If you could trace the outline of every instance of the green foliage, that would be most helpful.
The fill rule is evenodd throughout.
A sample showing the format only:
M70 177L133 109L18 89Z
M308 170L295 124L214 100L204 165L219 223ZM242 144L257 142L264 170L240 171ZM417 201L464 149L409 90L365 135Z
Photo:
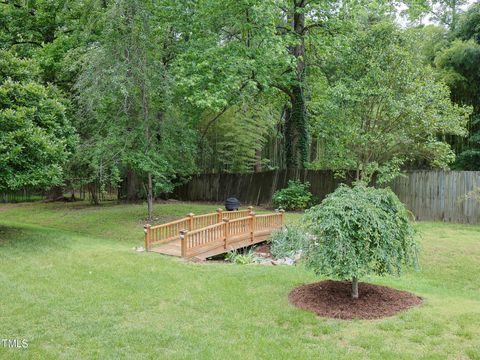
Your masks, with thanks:
M44 86L38 82L38 68L33 61L19 59L6 51L0 51L0 180L0 189L8 189L15 190L23 187L46 188L62 184L64 179L64 166L76 143L76 136L67 116L68 103L58 89L52 85Z
M442 138L449 134L464 135L470 108L452 104L448 87L437 80L431 68L424 65L424 59L417 49L416 34L399 30L391 20L359 24L355 32L347 38L340 37L333 47L331 59L327 63L327 73L331 86L326 93L326 98L316 103L318 114L313 125L323 148L322 156L317 160L317 168L357 169L362 177L375 171L385 173L389 179L406 163L423 160L433 167L445 168L456 158L450 147Z
M461 16L457 27L448 34L450 42L441 47L436 53L434 63L441 77L450 87L453 101L459 104L467 104L473 106L473 113L468 124L469 136L465 139L454 138L450 140L459 156L453 167L457 169L470 170L480 170L480 164L480 50L480 38L479 34L480 4L475 4L465 14Z
M251 264L257 262L256 257L253 251L251 250L242 253L237 250L233 250L228 252L225 256L225 260L229 262L231 262L235 264L242 265Z
M462 7L470 3L470 0L405 0L405 4L409 7L403 12L409 15L411 20L416 21L421 20L425 15L428 21L437 23L450 28L454 29L459 21L459 15L463 12Z
M290 180L288 183L288 187L275 192L272 199L274 206L278 208L282 208L286 210L302 210L308 207L312 199L312 195L309 189L310 185L309 182L302 183L301 181L297 180Z
M75 86L78 91L78 100L77 126L81 129L82 143L76 162L72 167L72 172L80 176L82 182L117 185L121 178L130 171L136 174L148 194L168 192L195 170L196 134L192 131L190 122L170 102L171 89L169 59L175 56L175 44L172 40L171 26L164 8L169 4L149 4L136 0L121 0L107 7L101 36L81 57L81 73Z
M269 239L271 246L270 251L274 258L292 257L296 254L304 250L308 240L308 237L303 228L295 226L287 226L283 228L272 233Z
M359 278L371 274L381 275L392 274L399 275L405 266L417 266L417 243L415 239L415 232L409 221L409 215L404 206L390 189L375 189L360 184L352 188L345 186L340 186L335 192L331 194L319 205L308 210L304 218L305 225L309 232L316 238L308 242L305 255L307 267L313 270L318 275L341 279Z
M246 98L243 102L230 108L207 130L212 115L205 118L207 124L202 131L207 133L201 148L203 155L201 159L201 168L206 172L217 171L221 172L242 173L252 172L261 159L257 158L258 152L262 150L268 134L273 132L274 125L278 122L281 104L276 97L263 96L254 100ZM205 121L202 121L202 128Z

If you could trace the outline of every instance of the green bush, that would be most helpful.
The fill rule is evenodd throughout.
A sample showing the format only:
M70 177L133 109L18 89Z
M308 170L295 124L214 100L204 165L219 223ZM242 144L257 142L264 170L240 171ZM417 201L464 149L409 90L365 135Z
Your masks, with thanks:
M303 183L297 180L287 182L289 187L276 191L273 196L273 202L274 206L278 208L282 208L286 210L303 210L307 208L310 204L312 200L312 193L308 190L311 185L307 182Z
M360 185L351 188L346 186L340 186L336 191L325 198L321 204L308 210L304 218L304 225L316 239L307 243L305 254L306 265L320 275L340 279L352 279L352 294L354 298L358 297L358 278L370 274L382 275L391 274L400 275L403 266L417 266L417 246L414 229L409 221L409 213L393 192L389 189L377 189Z
M287 257L293 257L297 253L303 250L306 244L307 240L307 236L301 228L297 227L285 227L272 233L269 240L271 244L270 250L273 257L277 259Z

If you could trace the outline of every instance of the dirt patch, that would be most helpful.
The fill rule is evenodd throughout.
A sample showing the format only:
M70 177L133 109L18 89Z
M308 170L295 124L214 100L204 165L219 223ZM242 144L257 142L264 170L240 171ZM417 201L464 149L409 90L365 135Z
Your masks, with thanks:
M264 243L261 244L254 248L254 253L259 254L265 255L271 257L270 246L270 244Z
M294 305L305 310L311 311L320 316L341 319L377 319L393 315L399 312L420 305L423 299L413 294L408 292L382 286L365 283L359 283L359 298L354 300L350 296L351 287L351 283L347 281L333 281L329 280L316 283L308 284L298 287L291 291L289 295L289 301Z

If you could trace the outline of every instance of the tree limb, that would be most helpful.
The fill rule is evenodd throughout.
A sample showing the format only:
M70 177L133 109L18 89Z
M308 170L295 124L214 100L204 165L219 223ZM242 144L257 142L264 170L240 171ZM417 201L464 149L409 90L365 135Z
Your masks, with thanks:
M324 28L325 26L325 24L323 23L315 23L304 27L301 32L302 36L303 35L308 31L313 28L320 27Z
M227 106L226 106L218 113L208 122L206 127L202 133L201 140L202 142L205 137L210 127L220 116L224 114L229 107Z
M289 88L278 84L271 84L271 86L276 88L283 92L284 93L292 99L293 99L293 95Z
M25 44L30 44L38 46L43 48L43 44L40 43L35 41L14 41L10 46L10 48L16 45Z

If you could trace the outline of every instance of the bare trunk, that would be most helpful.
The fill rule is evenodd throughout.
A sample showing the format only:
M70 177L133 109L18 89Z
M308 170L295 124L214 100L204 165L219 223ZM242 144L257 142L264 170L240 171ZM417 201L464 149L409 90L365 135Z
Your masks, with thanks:
M146 154L151 146L151 139L149 117L149 100L146 88L145 79L141 77L140 83L140 87L142 99L143 115L144 130L144 134L146 146ZM151 221L153 217L153 186L152 175L151 171L147 171L147 185L146 189L147 197L147 204L148 220ZM145 53L143 59L143 65L145 71L147 68L147 60Z
M151 173L148 173L147 190L147 200L148 216L148 220L151 221L153 217L153 186L152 177Z
M138 191L138 184L139 186L138 178L136 174L133 170L134 169L129 169L127 170L126 181L126 201L131 202L137 201L139 200Z
M359 295L358 290L358 278L356 277L352 277L352 291L351 295L353 299L358 299Z
M92 183L88 185L90 194L90 199L91 203L95 205L99 205L99 199L97 189L97 187L95 183Z
M52 187L48 192L48 194L47 196L48 200L55 201L62 200L63 198L63 188L59 186L54 186L56 187Z

